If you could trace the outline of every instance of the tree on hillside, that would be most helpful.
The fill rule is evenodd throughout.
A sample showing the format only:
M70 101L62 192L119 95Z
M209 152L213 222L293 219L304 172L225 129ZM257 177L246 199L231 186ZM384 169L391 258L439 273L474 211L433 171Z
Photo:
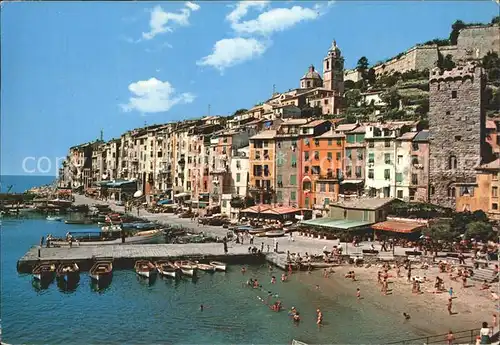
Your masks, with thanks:
M454 61L451 59L453 58L452 55L449 54L444 58L443 63L443 68L448 71L454 69L456 65Z
M500 24L500 16L498 16L494 17L491 21L491 24Z
M358 102L361 100L361 93L359 89L353 89L346 92L345 95L346 102L348 107L356 107Z
M350 80L346 80L344 83L344 86L345 90L353 89L355 86L355 85L354 81Z
M369 63L367 58L364 56L362 56L358 61L357 63L356 70L361 73L364 74L368 68Z
M388 104L389 108L394 109L399 107L399 102L401 98L396 89L392 89L390 90L382 93L380 96L384 103Z
M496 84L500 83L500 59L497 52L489 52L483 57L482 61L482 65L485 70L486 73L488 78L488 82L495 84Z
M452 30L449 37L449 40L452 46L457 44L457 40L459 35L459 31L467 26L463 21L459 20L458 20L453 24L452 25Z
M233 113L234 116L242 114L248 111L247 109L242 108L237 110Z
M376 80L376 76L375 71L373 68L371 68L366 72L366 76L364 76L364 80L365 78L371 86L372 85L374 84Z

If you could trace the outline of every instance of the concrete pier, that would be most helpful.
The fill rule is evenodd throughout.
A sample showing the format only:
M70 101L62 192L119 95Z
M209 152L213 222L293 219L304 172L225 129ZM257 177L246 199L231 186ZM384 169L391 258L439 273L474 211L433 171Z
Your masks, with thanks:
M34 246L18 261L17 266L18 273L31 273L34 266L40 263L52 262L50 263L76 262L83 271L89 270L92 265L96 260L103 259L113 259L113 264L116 269L132 269L136 260L143 259L147 259L152 261L163 260L197 260L201 262L207 262L212 260L225 262L229 264L265 263L265 253L260 255L248 253L248 247L244 246L230 246L228 254L224 254L223 243L206 243L196 244L192 244L157 244L125 245L106 245L98 246L66 247L50 248ZM38 249L41 255L38 258Z

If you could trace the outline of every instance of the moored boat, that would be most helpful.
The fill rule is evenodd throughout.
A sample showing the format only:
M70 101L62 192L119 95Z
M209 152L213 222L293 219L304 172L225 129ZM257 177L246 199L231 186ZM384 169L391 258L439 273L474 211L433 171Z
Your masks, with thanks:
M90 278L98 282L108 279L112 278L112 274L113 266L111 261L97 261L92 267L89 272Z
M261 233L265 233L266 231L266 229L260 228L256 228L258 229L253 229L248 231L249 233L249 234L253 235L257 235Z
M222 262L216 261L210 261L210 265L214 266L217 271L226 271L226 264Z
M47 282L52 280L53 279L55 274L56 268L55 264L41 264L34 267L32 272L35 280Z
M92 220L88 219L67 219L69 220L65 220L65 224L73 224L77 225L88 224L92 224L93 222Z
M56 275L57 279L61 280L72 281L77 280L79 277L80 270L78 265L75 263L63 263L58 266L56 271Z
M285 231L283 230L273 230L265 232L265 235L268 237L280 237L285 235Z
M62 217L56 216L48 216L47 215L46 220L51 221L62 221Z
M215 272L215 266L208 264L196 263L198 269L202 270L203 271L211 272Z
M93 231L79 232L69 232L75 242L77 242L77 246L94 246L105 245L150 244L158 243L162 239L164 234L163 229L159 229L155 230L151 230L139 232L132 236L125 238L124 242L118 236L120 232ZM52 246L65 246L69 244L67 240L63 239L54 239L50 241ZM118 234L117 236L109 236L105 237L104 234L112 234L114 233Z
M156 267L160 275L173 278L177 278L179 273L181 273L178 267L176 267L173 263L165 261L159 261L155 262Z
M134 266L136 273L140 276L145 278L149 278L155 275L157 271L155 266L151 261L147 260L137 260Z
M193 277L196 273L197 266L196 264L189 261L176 261L174 264L181 270L182 274Z

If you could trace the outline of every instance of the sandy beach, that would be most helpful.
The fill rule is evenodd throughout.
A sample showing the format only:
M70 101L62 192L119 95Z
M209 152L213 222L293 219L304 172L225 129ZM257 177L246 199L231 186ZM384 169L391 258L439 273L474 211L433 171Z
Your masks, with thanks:
M335 267L329 277L325 278L322 271L317 271L310 273L295 273L294 278L309 286L312 291L328 296L343 295L354 300L356 295L356 288L360 289L362 298L359 302L359 308L363 308L363 304L369 303L392 313L401 318L401 322L408 322L417 330L422 333L435 335L444 334L451 330L455 332L477 328L478 330L482 321L492 324L496 306L489 290L480 290L481 283L468 280L468 287L464 289L461 282L451 281L448 274L439 273L438 267L431 267L427 269L419 269L415 263L412 270L412 276L428 277L429 281L421 284L421 294L412 294L412 283L407 282L406 270L401 269L401 278L397 278L396 269L392 268L389 272L389 288L388 295L383 294L377 280L377 271L382 270L381 265L373 265L368 268L349 265ZM438 293L433 293L436 276L442 277L446 288L453 287L453 315L448 315L447 304L449 296L448 292ZM345 274L350 271L355 271L356 281L345 278ZM410 315L410 319L406 321L403 315L404 312ZM395 341L399 339L388 339L388 341ZM319 284L319 289L315 286Z

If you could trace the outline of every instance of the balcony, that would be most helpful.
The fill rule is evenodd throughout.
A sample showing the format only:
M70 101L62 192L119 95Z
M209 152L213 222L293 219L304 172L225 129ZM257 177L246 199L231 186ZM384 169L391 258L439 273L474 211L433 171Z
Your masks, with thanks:
M328 174L321 174L318 176L318 180L327 180L338 181L339 179L339 178L336 174L330 173L326 173Z

